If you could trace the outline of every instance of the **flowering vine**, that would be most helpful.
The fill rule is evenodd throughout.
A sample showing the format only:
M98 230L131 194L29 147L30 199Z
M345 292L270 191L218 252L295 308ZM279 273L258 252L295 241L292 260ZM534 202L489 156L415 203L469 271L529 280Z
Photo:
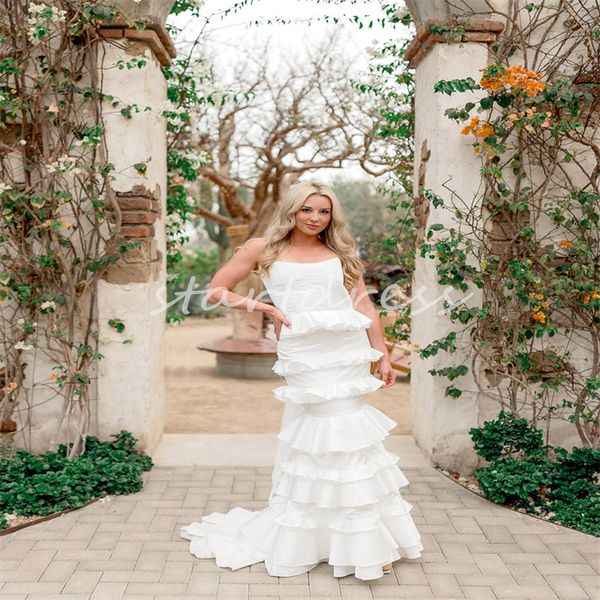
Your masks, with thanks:
M581 24L575 30L585 51L575 56L570 50L574 33L570 30L557 37L550 63L545 52L535 52L546 42L537 40L534 28L525 35L518 28L497 42L495 60L481 71L479 82L471 78L436 82L436 93L479 92L478 99L447 110L445 115L461 124L460 134L473 140L473 149L481 158L482 194L474 203L461 199L449 203L457 223L453 226L431 223L420 256L435 259L439 282L465 292L478 287L482 292L481 306L445 305L456 328L451 334L419 350L422 358L463 349L469 363L432 371L433 375L447 377L452 383L445 389L448 396L459 397L463 392L459 378L470 372L477 389L468 391L496 399L502 407L528 416L534 424L543 423L548 436L556 418L573 424L584 446L600 447L600 202L598 179L600 175L600 150L596 116L599 106L597 71L599 41ZM541 57L528 67L514 60L514 49L519 47L522 55ZM445 200L429 190L434 206L444 206Z

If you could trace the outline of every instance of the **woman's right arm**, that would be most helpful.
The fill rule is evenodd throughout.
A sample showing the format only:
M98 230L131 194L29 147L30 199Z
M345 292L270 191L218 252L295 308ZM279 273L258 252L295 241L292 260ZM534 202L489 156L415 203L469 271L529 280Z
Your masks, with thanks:
M247 277L256 266L266 244L264 238L251 238L225 262L215 274L209 283L206 292L206 302L210 304L220 303L232 308L243 310L255 310L269 313L273 306L236 293L230 290L238 283Z

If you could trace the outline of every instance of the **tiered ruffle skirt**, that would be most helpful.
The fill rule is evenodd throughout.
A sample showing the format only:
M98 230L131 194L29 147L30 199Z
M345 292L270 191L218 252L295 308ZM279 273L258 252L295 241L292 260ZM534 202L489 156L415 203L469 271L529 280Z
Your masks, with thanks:
M370 580L383 576L382 566L401 558L419 558L423 549L420 535L410 514L412 505L400 495L399 489L410 483L397 465L399 457L385 450L383 441L397 423L363 400L363 396L380 388L384 382L370 374L370 363L381 357L381 352L371 347L365 330L372 323L368 317L352 309L333 311L312 311L290 315L291 329L283 327L278 346L278 359L272 370L285 377L287 385L274 389L275 397L296 411L296 416L281 429L277 439L286 450L276 468L268 506L257 512L238 507L224 514L215 512L181 529L181 536L190 541L190 551L199 558L215 558L217 566L237 569L263 561L269 575L285 577L307 572L321 562L328 561L336 578L353 574L359 579Z

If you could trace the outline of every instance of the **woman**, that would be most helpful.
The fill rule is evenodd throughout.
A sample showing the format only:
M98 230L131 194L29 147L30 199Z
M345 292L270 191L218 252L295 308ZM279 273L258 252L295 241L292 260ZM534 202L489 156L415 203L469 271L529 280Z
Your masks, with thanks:
M375 579L390 571L393 560L420 557L424 546L410 514L412 505L402 498L397 489L410 483L396 464L399 457L385 450L382 441L397 423L363 401L364 394L393 385L395 380L377 311L368 297L362 275L364 269L350 237L339 201L331 188L321 184L306 182L295 184L279 205L264 238L250 238L212 278L207 294L209 303L221 302L241 310L261 310L273 320L278 359L272 370L285 378L287 385L274 389L275 397L285 403L268 506L257 512L237 507L225 514L215 512L181 529L181 536L191 541L190 551L199 558L216 558L216 565L236 569L264 561L269 575L284 577L305 573L324 560L332 565L335 578L353 574L361 580ZM261 277L274 305L246 298L229 290L253 271ZM371 374L371 363L377 361L377 377Z

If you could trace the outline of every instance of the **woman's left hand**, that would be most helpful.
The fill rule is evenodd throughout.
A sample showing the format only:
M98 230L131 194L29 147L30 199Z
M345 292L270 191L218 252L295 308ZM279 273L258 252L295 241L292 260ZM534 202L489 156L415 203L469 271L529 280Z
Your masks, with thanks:
M379 378L385 382L383 387L389 387L395 384L396 379L396 375L391 365L389 358L385 357L381 357L377 364L377 371L379 374Z

